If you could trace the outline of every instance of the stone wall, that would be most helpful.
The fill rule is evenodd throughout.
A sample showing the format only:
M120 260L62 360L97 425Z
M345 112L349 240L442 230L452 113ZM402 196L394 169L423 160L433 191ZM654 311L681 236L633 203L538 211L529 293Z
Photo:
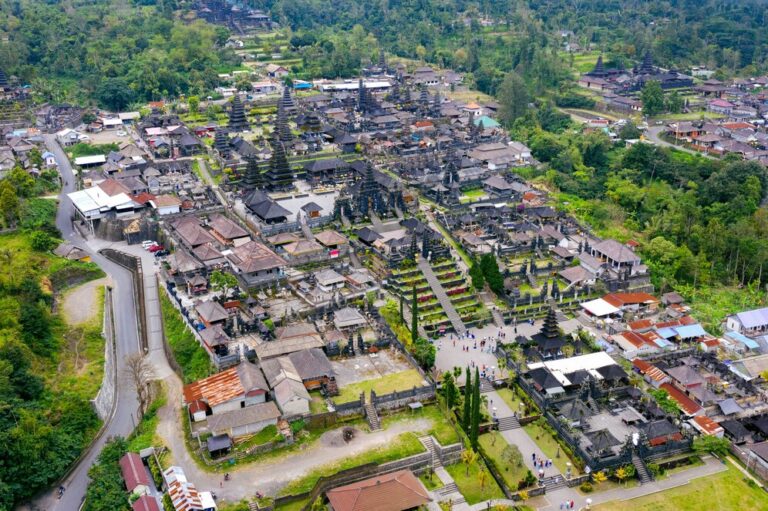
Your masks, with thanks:
M105 340L105 353L104 372L101 386L96 396L92 401L92 403L97 415L102 421L106 421L111 414L115 404L116 396L117 375L116 360L116 350L114 329L112 295L112 290L109 286L105 286L105 293L103 323L102 335Z

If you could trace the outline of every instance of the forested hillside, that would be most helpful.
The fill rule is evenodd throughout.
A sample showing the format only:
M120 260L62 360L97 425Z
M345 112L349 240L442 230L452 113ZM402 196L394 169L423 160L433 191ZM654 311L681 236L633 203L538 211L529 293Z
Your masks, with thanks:
M48 99L56 100L97 98L108 107L120 109L135 101L155 100L184 93L201 94L215 85L217 69L237 62L236 57L222 47L229 34L226 29L199 22L187 23L174 16L175 2L150 2L157 5L146 6L113 0L46 2L38 0L0 1L0 33L7 35L8 42L0 45L0 60L6 74L18 76L22 82L31 84Z
M513 70L526 77L534 87L556 86L566 77L567 59L556 55L562 43L561 30L570 31L583 47L593 43L615 62L621 60L630 65L646 51L652 51L660 64L669 67L705 65L747 72L765 68L767 62L768 34L764 29L767 7L764 1L683 0L670 2L637 2L626 0L530 0L471 1L455 0L415 0L358 2L353 0L252 0L249 4L269 10L294 30L316 32L325 27L350 31L356 23L373 34L387 50L395 54L425 60L472 73L478 88L484 92L494 93L503 73ZM480 27L481 17L497 23L491 27Z

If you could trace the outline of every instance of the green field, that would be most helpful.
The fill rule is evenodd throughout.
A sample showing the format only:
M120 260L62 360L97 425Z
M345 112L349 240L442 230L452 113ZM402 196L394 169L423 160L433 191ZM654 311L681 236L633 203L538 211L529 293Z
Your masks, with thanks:
M525 477L528 470L521 457L521 466L511 464L507 461L502 453L509 445L499 432L493 432L484 434L479 437L479 442L485 452L494 462L509 489L513 491L517 490L519 481Z
M630 500L605 503L592 507L596 511L741 511L764 510L768 509L768 494L756 486L751 486L745 482L743 474L730 464L727 471L711 476L696 479L685 485L650 495Z
M458 463L444 467L454 480L460 492L466 498L467 503L471 505L491 499L500 499L505 498L503 493L481 461L478 461L470 465L467 474L467 465L463 463ZM485 481L481 484L480 471L485 472Z

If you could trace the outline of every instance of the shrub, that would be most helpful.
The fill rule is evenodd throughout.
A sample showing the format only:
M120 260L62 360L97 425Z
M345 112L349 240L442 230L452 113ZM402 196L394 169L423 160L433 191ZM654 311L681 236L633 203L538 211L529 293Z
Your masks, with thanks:
M588 482L584 482L579 487L582 492L587 493L591 493L593 490L593 486L592 484Z

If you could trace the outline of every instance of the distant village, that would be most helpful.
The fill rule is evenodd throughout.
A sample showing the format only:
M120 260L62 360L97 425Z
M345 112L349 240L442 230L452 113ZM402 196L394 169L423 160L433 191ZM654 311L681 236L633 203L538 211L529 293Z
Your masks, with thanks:
M513 445L520 434L536 445L521 427L541 417L570 453L567 470L533 471L531 484L512 487L498 476L505 499L515 500L542 495L569 495L599 472L632 465L641 485L655 484L658 465L685 465L696 437L710 436L730 440L734 454L768 472L768 407L766 400L768 309L743 311L723 319L722 334L706 331L675 291L658 296L635 243L600 238L577 220L556 209L547 191L526 181L517 171L539 165L526 145L511 138L498 122L496 102L450 99L463 80L461 73L424 66L390 65L384 52L353 80L286 81L287 67L267 63L253 72L221 74L221 87L199 109L221 107L215 120L159 102L142 111L112 112L49 104L36 111L34 125L8 119L0 152L0 176L19 164L31 174L41 171L24 158L33 148L41 151L44 168L55 170L60 163L45 147L45 134L69 154L78 188L68 196L76 211L75 226L84 238L120 244L158 275L158 291L210 359L214 372L184 385L182 399L189 443L202 463L219 468L296 441L302 427L327 427L358 416L372 433L388 428L387 416L412 415L436 404L444 373L473 364L483 366L484 433L497 431ZM685 107L715 117L665 124L663 136L692 149L717 156L734 151L747 159L768 162L768 136L764 127L766 78L724 81L657 68L648 54L634 69L607 69L601 60L578 80L581 87L599 92L611 111L638 112L643 107L634 96L651 79L668 89L687 89L698 96ZM417 476L459 462L464 446L457 436L444 441L431 433L418 437L426 452L355 473L316 495L338 511L353 510L345 496L351 491L374 507L379 484L386 485L399 509L465 501L459 487L429 491ZM176 511L217 509L213 487L199 492L180 466L165 467L157 486L144 469L154 452L128 453L120 465L135 510L161 510L163 487ZM276 25L260 11L242 11L222 1L206 1L199 15L239 30L272 30ZM413 312L421 336L436 349L435 367L425 367L402 328ZM499 289L475 288L470 270L483 257L495 260L503 282ZM405 373L412 376L403 387L377 394L364 383ZM24 102L24 94L0 71L0 88L9 100ZM497 405L501 387L521 392L515 408ZM74 261L87 256L66 241L55 252ZM606 119L589 119L588 129L614 129ZM233 83L244 78L252 82L251 92L239 92ZM257 445L251 441L266 429L275 433ZM476 351L478 337L495 349ZM83 147L111 149L81 153Z

